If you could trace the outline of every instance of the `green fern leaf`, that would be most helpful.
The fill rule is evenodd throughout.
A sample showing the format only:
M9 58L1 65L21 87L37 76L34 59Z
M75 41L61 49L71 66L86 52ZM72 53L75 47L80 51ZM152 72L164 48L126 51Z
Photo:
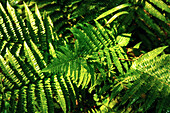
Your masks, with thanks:
M96 20L98 20L107 16L108 15L113 13L121 9L125 8L132 5L128 4L123 4L121 5L120 5L109 10L105 12L95 19ZM120 15L122 14L117 14L117 16ZM113 18L113 17L112 16L112 18ZM109 23L109 22L108 21L108 23Z
M123 48L120 47L120 48L116 50L119 57L119 59L128 59L128 57L124 51ZM128 63L122 60L119 61L123 64L123 65L127 72L129 70Z
M166 3L165 3L161 0L148 0L153 3L158 7L162 9L164 12L164 10L169 13L170 13L170 9Z
M40 61L41 59L42 65L41 66L42 68L46 67L47 64L46 63L44 60L44 58L40 51L33 41L31 39L30 41L32 48L37 54L39 58Z
M147 11L152 15L161 20L165 22L166 24L167 22L167 21L165 17L156 9L149 3L146 1L145 2L145 7L144 7L146 10Z
M27 21L28 21L27 24L29 29L30 35L31 37L35 37L31 39L36 43L38 43L37 37L38 33L38 27L36 25L34 17L32 13L29 9L27 5L25 3L24 1L24 4L25 10Z
M158 55L162 52L164 52L162 51L168 47L166 46L164 47L160 47L151 51L152 52L149 52L141 57L136 61L133 63L131 67L134 69L136 69L136 66L138 66L139 62L151 60L152 59Z
M61 106L61 107L65 113L66 113L66 101L64 97L64 95L59 82L56 76L58 75L54 75L53 77L52 75L52 87L54 92L55 90L55 94L58 94L58 99L55 99L58 101L59 99L59 102Z
M19 95L18 96L19 92L18 94L19 90L14 90L10 96L9 96L11 100L10 101L10 105L13 106L15 106L10 109L12 113L13 112L16 112L17 108L18 101Z
M16 58L12 55L8 49L7 50L7 58L8 58L10 63L13 67L13 69L15 69L18 73L17 77L19 78L22 84L28 84L29 82L28 78L26 76L23 71Z
M26 53L26 57L27 57L30 63L38 74L38 75L41 79L45 77L44 76L41 72L39 65L38 65L34 56L27 44L28 43L24 42L24 48Z
M32 113L37 111L40 110L40 109L37 102L36 103L35 90L35 84L29 84L27 92L27 96L28 100L27 103L28 112Z
M19 92L19 97L17 98L19 98L16 112L20 112L24 113L27 112L27 108L26 110L27 106L27 99L26 95L27 97L26 90L27 87L26 86L22 88Z
M45 79L45 84L44 82L45 88L44 87L45 91L47 103L48 106L45 106L45 103L44 106L45 107L49 108L48 109L48 112L53 113L54 113L54 106L53 97L52 90L50 82L50 80L52 79L49 78ZM45 96L43 97L45 98ZM42 86L41 85L41 87L42 87ZM46 99L44 99L44 100L45 100Z
M48 112L47 103L46 95L47 96L46 94L45 96L45 90L44 92L45 88L42 86L44 86L42 82L42 80L41 80L37 82L35 88L35 95L37 103L38 103L39 109L41 112Z
M161 100L162 98L167 98L169 95L170 94L168 90L170 89L169 84L166 78L169 76L169 61L170 59L169 54L165 54L161 56L156 56L158 55L167 47L165 46L166 47L161 47L154 50L143 55L140 60L135 62L137 63L136 68L132 67L130 73L127 73L128 76L136 75L137 77L138 78L133 78L134 83L132 84L126 93L123 97L121 104L124 105L129 99L133 101L132 102L127 105L130 106L137 101L144 102L142 106L139 107L138 111L147 111L155 102L156 101L160 99ZM159 110L157 107L158 112L163 110L162 106ZM162 102L164 103L165 100L163 99ZM145 58L149 58L148 60ZM124 80L121 82L125 82ZM134 65L135 64L131 65L134 66Z
M7 63L9 61L5 61L3 57L0 55L0 66L5 74L6 74L6 78L10 80L9 82L15 83L11 85L12 86L8 88L11 89L14 87L15 84L15 87L19 87L21 84L20 80L18 79L14 73L14 72Z
M18 38L18 41L22 42L20 41L24 39L23 34L20 23L18 19L20 17L17 16L15 11L14 8L13 9L9 3L8 1L7 4L7 8L10 15L13 20L15 25L16 25L16 31L15 29L16 33L17 37L14 38ZM15 26L13 27L15 28Z
M123 74L123 69L120 61L119 60L118 55L117 55L115 50L111 48L110 49L113 60L114 63L120 73Z
M69 92L71 98L70 98L72 101L74 108L76 105L76 96L77 98L76 94L77 96L75 89L77 88L75 87L74 87L72 83L70 78L66 75L64 78Z
M130 38L128 38L132 35L130 34L124 34L120 35L116 37L116 43L117 41L118 45L123 46L127 46L128 42L129 44Z
M8 24L5 23L5 21L10 21L8 16L8 18L4 8L3 8L2 4L0 3L0 14L2 15L0 16L0 24L2 25L0 26L1 32L3 34L3 37L8 41L11 39L11 36L8 34L8 32L7 32L8 30L11 31L10 27L11 28L11 22L8 23ZM6 27L7 25L8 27ZM10 25L9 24L10 23Z
M123 12L116 13L113 17L108 20L106 24L109 24L113 21L120 16L126 14L130 14L126 11L121 11Z

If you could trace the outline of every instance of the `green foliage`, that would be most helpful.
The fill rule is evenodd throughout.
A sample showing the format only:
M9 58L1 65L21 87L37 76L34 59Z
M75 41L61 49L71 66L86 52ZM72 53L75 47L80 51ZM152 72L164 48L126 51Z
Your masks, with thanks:
M156 56L159 54L167 47L160 47L144 55L132 64L131 69L132 70L128 73L124 75L127 77L124 77L122 82L130 82L134 81L134 83L130 86L125 95L124 95L120 104L122 105L126 103L130 98L131 102L132 103L128 103L128 107L132 105L130 104L139 103L137 102L143 103L138 108L138 110L139 112L144 111L144 112L148 110L149 108L152 109L156 109L155 113L156 112L164 112L169 110L167 103L168 103L170 94L169 89L169 82L167 79L170 75L168 69L169 71L169 61L170 59L169 54L164 54L161 56ZM154 105L152 104L157 104L153 107L150 107ZM132 98L134 99L131 100L131 98Z
M97 29L93 26L89 24L84 25L79 23L79 27L81 27L81 30L76 28L71 28L71 30L73 34L76 41L75 42L74 48L75 49L71 50L67 47L60 47L60 51L56 51L57 55L57 59L54 59L53 63L46 68L41 71L44 72L50 72L63 73L67 74L76 81L79 80L77 83L78 87L81 83L83 85L82 88L87 87L87 86L91 79L91 85L92 87L95 83L96 79L95 70L97 69L102 75L105 80L107 76L111 77L111 76L114 72L114 68L115 68L122 74L128 70L129 63L128 62L120 61L119 58L126 59L128 58L125 51L123 50L122 46L125 46L130 41L125 38L129 39L128 35L130 36L130 34L123 34L119 35L116 38L116 34L110 35L109 33L112 31L106 30L96 21L96 25L98 29ZM116 40L115 44L113 41ZM85 78L88 76L88 79Z
M70 42L73 40L71 33L65 28L69 28L72 27L78 23L92 22L93 19L99 19L102 15L102 17L107 16L108 21L104 24L108 24L110 23L114 20L118 21L121 24L123 32L133 32L132 38L135 42L139 42L141 41L146 42L142 44L149 47L145 48L141 48L147 50L151 50L157 47L159 47L159 45L165 46L170 44L170 41L168 37L170 37L169 16L169 11L170 13L169 6L168 7L169 2L168 1L158 0L122 0L104 0L106 1L100 0L68 0L70 1L64 0L49 0L51 1L40 0L36 1L32 0L26 0L26 4L30 7L31 11L35 11L35 9L34 4L37 3L39 9L41 14L46 10L47 14L49 15L54 23L54 30L58 32L59 36L60 37L64 39L65 41ZM11 0L11 2L12 6L16 7L18 11L22 12L23 14L24 10L23 0L15 0L15 2ZM111 14L112 19L106 15ZM104 13L100 16L98 16L102 13ZM166 51L170 51L168 48ZM128 27L130 29L125 29ZM154 42L156 43L151 43Z
M53 25L49 17L44 13L43 20L36 5L36 10L34 15L30 10L25 3L25 12L26 20L23 20L21 16L11 7L9 3L7 3L7 8L8 12L7 13L1 4L0 7L1 14L0 17L1 18L0 27L1 31L0 46L1 50L0 61L0 66L2 71L0 74L1 79L0 83L1 87L1 92L0 96L1 100L0 108L0 112L51 112L49 113L55 112L58 108L54 104L54 98L56 98L56 103L59 103L64 112L66 112L66 103L70 107L71 100L75 107L76 99L75 86L73 86L73 83L70 78L61 74L57 75L53 74L45 74L40 71L46 67L47 63L51 61L51 59L56 57L55 49L57 49L58 39L57 35L53 31Z
M97 20L102 18L108 15L117 11L126 7L130 6L130 4L124 4L120 5L111 9L106 12L102 14L98 17L95 19ZM125 14L129 14L128 13L127 11L123 11L118 13L116 13L111 19L110 18L106 24L108 24L115 20L115 19L121 15Z
M169 71L169 65L170 55L168 54L164 54L160 56L158 56L166 47L161 47L147 53L134 62L133 63L129 71L123 75L121 75L115 78L114 79L115 82L104 84L104 86L99 88L96 92L97 92L94 96L94 100L95 100L98 106L100 106L100 111L103 112L146 112L152 109L155 112L168 112L169 108L169 104L168 106L170 93L169 91L170 89L168 77L170 76ZM108 88L111 92L111 94L106 93L108 90ZM95 90L97 89L96 87ZM93 111L96 109L92 110Z
M127 1L123 2L125 4L122 4L111 9L105 12L95 19L97 20L102 18L108 15L113 13L114 14L112 18L107 21L106 24L110 23L118 17L120 18L116 20L122 25L119 26L124 26L125 29L121 29L124 30L126 32L133 32L133 39L138 41L140 37L140 40L146 43L142 43L144 44L150 49L152 49L156 47L159 47L159 45L165 45L163 46L170 45L170 41L168 37L170 37L170 28L169 24L170 22L169 17L170 9L168 4L169 2L168 1L166 2L162 0L140 0L142 1L135 0L137 1L128 0L129 2L127 5ZM130 14L126 15L121 15L123 14L127 14L127 11ZM169 52L169 49L166 50ZM125 12L122 10L126 10ZM128 29L125 28L129 27L128 28ZM154 42L156 43L151 43Z
M31 11L35 11L34 3L35 4L37 4L41 14L45 11L47 12L47 13L51 18L54 24L54 30L58 32L59 35L63 38L65 38L65 36L69 38L71 34L70 33L66 28L74 26L76 23L81 22L87 22L91 21L96 17L97 17L99 12L101 11L105 11L108 7L112 7L113 1L111 0L107 0L104 2L101 0L69 0L69 1L67 0L11 0L10 3L14 8L15 6L17 10L22 14L24 11L24 6L23 1L27 4ZM90 15L92 16L89 16Z
M4 1L0 5L0 112L4 113L9 112L13 113L18 112L47 112L51 113L58 112L90 112L95 113L116 112L155 112L162 113L170 111L169 103L170 99L169 70L170 54L164 54L169 52L169 38L170 33L169 20L169 0L155 0L114 0L116 1L108 0L103 1L101 0L51 0L47 1L41 0L36 1L32 0L10 0L6 5ZM156 48L149 52L148 50ZM58 38L57 32L60 34ZM163 46L156 49L160 45ZM110 19L109 15L113 16Z

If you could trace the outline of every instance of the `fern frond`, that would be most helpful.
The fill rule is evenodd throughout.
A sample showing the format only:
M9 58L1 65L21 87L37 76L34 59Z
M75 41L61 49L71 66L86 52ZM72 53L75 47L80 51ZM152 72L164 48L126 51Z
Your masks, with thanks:
M165 54L161 56L156 56L159 54L167 47L161 47L147 53L132 64L131 69L127 74L129 78L127 78L131 81L126 81L126 78L123 79L122 82L127 82L134 81L129 88L126 93L123 97L121 102L120 105L125 105L123 104L128 103L128 105L127 107L134 105L133 104L139 102L137 101L143 102L142 106L139 107L138 111L146 111L155 103L159 100L159 102L163 102L164 106L166 106L165 104L167 100L166 100L170 94L169 90L170 88L168 78L170 75L168 69L169 71L169 61L170 59L169 54ZM165 109L168 110L168 108L166 109L166 107L162 107L159 109L157 108L158 111L162 111ZM128 100L132 100L131 101L129 104ZM136 76L138 77L134 78L132 78ZM157 103L156 106L158 105L159 106Z
M165 17L156 9L149 3L146 1L145 3L145 7L144 7L146 10L147 11L152 15L161 20L165 22L166 24L167 22L167 21Z
M105 81L107 77L112 77L115 70L115 68L122 74L129 70L129 65L130 64L125 61L120 61L120 57L124 59L128 58L122 47L127 45L129 41L129 36L131 36L131 34L126 34L118 35L116 39L116 44L112 41L114 36L109 35L109 30L107 30L103 27L96 21L97 29L93 26L89 24L83 25L84 24L79 24L79 26L83 29L74 28L74 27L70 29L76 39L74 46L74 51L70 48L61 46L59 50L61 50L56 52L57 56L51 64L42 70L42 72L53 72L65 74L71 77L73 81L77 84L78 87L82 86L82 88L87 87L90 82L92 87L93 87L98 84L95 81L97 80L97 76L101 76ZM96 74L94 70L98 70L101 74L101 75Z
M60 101L59 103L60 103L61 107L65 113L66 111L66 101L64 96L63 91L61 88L61 86L58 79L57 75L56 75L51 78L52 80L51 79L52 84L52 88L55 94L58 94L58 99L55 100Z
M7 59L9 59L9 62L13 68L14 71L14 69L18 72L15 72L20 80L22 84L28 84L29 82L28 78L27 78L22 69L19 63L16 58L12 55L8 49L7 50Z
M16 13L14 9L14 8L11 7L8 1L7 4L7 9L9 13L9 14L11 17L11 18L15 24L17 26L14 26L15 31L19 42L20 42L24 39L22 29L20 24L19 17L18 16L20 15L16 15ZM16 37L15 36L15 38L16 38Z
M170 44L168 38L170 34L169 31L170 30L169 23L169 12L170 12L167 1L159 0L147 0L145 1L128 1L129 5L130 3L131 5L124 8L128 9L126 10L129 14L125 16L121 16L115 21L114 19L114 23L119 22L120 24L120 26L126 26L124 30L120 28L120 30L131 32L134 32L134 35L132 35L136 37L132 37L134 40L139 41L137 37L135 36L140 37L140 40L144 41L142 42L147 42L146 45L146 46L155 44L153 45L155 46L151 49L158 47L159 47L160 43L165 46ZM127 2L127 1L123 1L121 5L119 3L118 6L113 8L114 10L119 9L119 6L124 6ZM101 13L101 18L105 17L106 15L110 14L111 10L108 10L108 11L102 14ZM114 13L116 13L116 14L125 12L122 10L124 9ZM104 23L107 24L107 21ZM154 43L152 44L152 42L156 42ZM142 35L145 34L145 36Z
M18 79L14 73L14 72L7 63L9 62L7 61L0 55L0 66L3 71L6 75L5 78L8 78L6 79L10 82L8 83L12 82L13 84L12 83L10 87L7 88L12 89L14 87L19 87L21 84L20 80Z
M98 20L105 17L106 16L119 10L127 7L131 5L129 4L122 4L109 10L105 12L95 19ZM117 12L117 14L118 14L118 13ZM115 16L116 16L116 15L115 14ZM112 18L113 18L113 17L112 16ZM108 21L108 23L109 23L109 22Z
M38 37L37 39L38 31L38 27L36 26L35 19L32 13L29 9L25 3L24 2L25 11L27 22L28 29L31 37L35 37L31 39L36 43L38 43Z
M164 11L164 10L169 13L170 13L170 9L169 9L168 5L161 0L148 0L151 2L156 5L156 6L160 8Z
M48 109L47 104L48 104L49 106L50 104L47 103L49 103L48 101L50 101L51 102L50 99L49 95L50 97L50 93L46 93L46 92L48 89L47 90L48 87L47 82L48 84L48 80L44 81L46 82L46 84L41 83L44 82L41 80L39 81L35 84L35 95L38 106L40 111L43 112L48 112ZM47 101L47 100L48 98L50 100ZM51 103L52 105L53 102ZM49 89L50 90L50 87Z
M57 57L55 50L58 46L58 39L57 34L53 32L54 27L49 16L48 18L44 12L43 20L36 6L36 13L35 15L31 12L26 4L24 5L26 13L26 19L24 22L21 15L20 16L16 10L7 3L7 13L6 11L0 3L0 30L1 28L0 37L0 41L3 43L0 43L1 54L0 57L0 69L2 69L2 74L0 71L0 88L1 86L0 94L1 92L0 98L2 97L0 104L0 112L49 112L53 113L57 111L56 110L54 104L59 103L64 112L71 111L76 105L77 95L76 97L77 89L76 91L77 86L73 84L72 78L69 76L65 77L61 76L42 73L41 69L45 68L47 63L53 58ZM55 97L56 101L54 103L53 98ZM73 103L73 108L69 106ZM57 85L58 88L56 88L56 83ZM62 49L63 51L66 49Z
M27 112L26 106L27 108L27 102L26 91L27 87L26 86L22 88L21 89L19 92L18 102L17 109L16 111L19 112L24 112L22 113ZM16 98L16 100L17 100L17 99Z
M45 80L45 84L44 82L45 89L44 87L45 91L45 93L48 107L47 105L46 107L48 108L48 112L54 113L54 105L53 98L52 87L50 81L52 79L48 78L46 79ZM45 96L44 97L45 99Z
M40 110L40 109L37 102L36 103L35 90L35 84L29 84L27 91L27 99L28 97L27 102L27 106L28 110L27 108L28 112L35 112Z
M161 47L153 50L152 51L147 53L147 54L144 55L136 61L135 61L131 67L134 69L137 69L137 67L139 64L137 63L141 62L139 63L144 62L145 62L150 60L154 58L160 54L162 52L164 52L162 51L168 47L166 45L165 47Z
M26 42L24 42L24 51L25 49L27 59L31 61L28 61L34 69L38 74L38 77L42 79L43 78L44 78L42 73L40 73L40 68L36 61L36 60L33 54L28 46Z

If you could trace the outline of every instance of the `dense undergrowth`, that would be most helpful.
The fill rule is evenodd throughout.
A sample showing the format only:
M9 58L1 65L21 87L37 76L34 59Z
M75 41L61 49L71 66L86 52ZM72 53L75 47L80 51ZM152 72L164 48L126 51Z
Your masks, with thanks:
M169 79L170 75L170 57L169 52L170 38L170 9L169 0L104 0L36 0L15 0L1 1L0 8L0 113L37 112L49 113L64 112L103 113L107 112L116 113L134 113L143 112L166 113L170 112L170 108L169 104L170 98L170 83Z

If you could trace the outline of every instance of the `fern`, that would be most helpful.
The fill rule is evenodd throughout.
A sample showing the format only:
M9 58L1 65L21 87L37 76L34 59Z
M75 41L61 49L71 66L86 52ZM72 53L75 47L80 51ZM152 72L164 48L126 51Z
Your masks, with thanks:
M167 112L169 109L168 105L170 92L169 94L169 83L168 79L169 75L169 54L164 54L160 56L158 56L166 47L161 47L147 53L134 62L131 67L129 71L124 75L119 76L115 78L114 77L116 85L109 85L107 84L102 87L105 89L104 91L100 90L99 91L94 98L98 97L97 98L100 100L99 104L102 108L103 104L107 108L106 110L120 111L125 112L133 112L132 110L134 110L134 112L146 112L151 109L153 109L157 112ZM99 98L109 89L105 88L107 87L110 86L112 92L110 96L107 98L108 102L109 103L105 104L106 101ZM117 104L119 100L119 104L117 106L116 102ZM110 104L114 104L111 107ZM121 94L121 91L123 95L119 95ZM123 110L122 106L124 106Z
M120 61L119 58L127 58L126 54L122 48L123 45L124 47L129 40L126 40L126 37L120 36L122 35L117 36L117 43L114 44L111 39L115 37L113 37L109 36L109 34L96 20L97 29L93 26L89 24L85 24L87 25L85 26L81 24L79 26L83 29L81 30L76 28L72 28L71 30L73 34L75 39L77 39L75 42L74 50L69 50L69 48L65 47L60 47L60 48L62 52L58 51L57 52L57 58L46 68L41 71L44 72L48 72L65 73L72 77L75 81L80 80L77 84L82 84L84 88L84 83L81 83L82 80L87 82L85 86L87 86L89 82L90 78L91 79L91 83L95 83L92 81L96 81L94 75L95 69L93 68L97 66L97 69L101 72L102 76L106 79L106 76L111 76L114 71L113 63L118 70L121 74L123 74L125 70L122 68L125 68L127 72L128 70L128 63L123 61ZM84 78L88 76L88 79ZM95 84L91 84L92 87ZM106 70L103 69L105 66ZM122 39L121 41L119 40Z
M139 39L145 42L147 47L148 45L150 50L159 47L160 43L162 45L169 45L170 28L169 25L169 13L170 11L168 5L169 1L157 0L136 1L130 0L123 1L121 0L117 1L108 0L104 2L102 1L90 0L92 1L84 1L80 0L74 1L70 1L68 2L67 0L61 1L55 1L51 0L53 1L37 1L38 6L42 11L46 10L48 14L52 17L52 21L54 21L54 26L59 33L60 35L58 36L66 38L66 41L71 40L72 40L72 36L69 31L65 29L65 28L74 26L77 22L81 23L82 22L88 22L94 19L95 18L99 20L101 16L111 14L113 18L107 21L105 24L107 24L111 22L116 19L117 22L117 20L124 26L129 27L129 29L121 29L124 30L128 30L122 32L134 32L133 39L138 42ZM35 10L33 4L36 3L32 0L26 3L31 7L33 7L31 11ZM10 3L17 7L17 4L22 4L22 0L17 2L10 1L12 2ZM18 5L19 9L22 9L23 5ZM153 45L152 42L156 42L153 47L150 46L151 45ZM103 11L107 11L100 16L99 16ZM146 33L145 37L143 34L145 34ZM63 16L63 14L65 15L67 16ZM168 49L165 51L169 51ZM52 9L57 9L55 10Z
M166 107L164 107L162 106L166 106L166 103L168 103L169 91L169 82L167 79L169 75L168 69L169 67L169 54L156 57L157 55L163 51L166 47L162 47L147 53L138 60L132 65L132 70L134 69L136 69L127 75L131 75L129 76L137 75L137 77L135 81L124 96L121 103L124 104L129 97L134 96L135 100L134 102L140 101L139 97L146 98L145 103L141 106L140 106L138 110L147 111L151 106L154 102L155 100L159 100L158 103L160 103L162 107L161 107L157 107L160 105L158 104L156 104L156 108L157 112L160 111L158 112L169 110L168 106ZM146 97L141 96L143 95L146 95ZM131 103L129 103L129 107Z
M140 37L140 40L144 41L147 46L149 45L153 45L152 42L158 42L153 44L155 44L154 47L158 47L160 44L165 46L168 45L169 45L169 40L168 38L170 34L169 29L170 31L169 22L169 11L168 2L166 2L162 0L156 0L136 1L131 2L133 1L127 0L129 1L129 5L125 4L128 2L126 1L122 3L124 3L105 12L95 19L100 19L110 14L114 13L114 16L109 20L105 23L107 24L111 22L115 19L122 24L121 25L128 27L128 29L122 29L123 31L134 32L133 39L138 41L138 38L136 37ZM124 8L126 8L126 14L127 12L130 14L120 16L118 15L120 14L124 14ZM119 18L117 20L116 18L119 16ZM146 32L146 35L142 35L145 34ZM168 48L167 51L169 51Z
M25 3L21 0L16 11L7 1L7 7L5 8L0 4L0 88L0 112L48 112L52 113L57 112L74 112L78 111L85 112L148 112L152 110L156 112L167 112L170 110L168 105L169 99L169 58L169 54L161 54L168 46L161 47L149 52L138 58L134 59L129 59L129 51L124 48L129 46L134 34L129 32L139 32L138 36L144 36L138 29L143 29L147 33L143 38L150 44L150 40L157 41L155 37L159 36L162 40L167 39L163 45L167 45L168 41L169 18L168 15L169 11L167 2L154 0L136 1L114 1L114 5L108 3L113 2L109 0L105 7L101 1L97 2L94 0L84 5L87 1L83 1L79 0L75 1L39 1L37 5L33 6L36 3L32 1L25 1ZM81 10L85 7L94 13L93 9L101 9L97 11L104 11L114 6L118 6L98 16L97 20L107 16L111 14L113 17L107 21L104 19L104 26L95 20L93 25L87 22L97 16L101 12L97 12L93 17L89 16L87 12ZM74 34L70 37L74 40L70 43L66 40L61 39L62 36L58 37L54 31L60 31L61 27L65 29L60 32L70 31ZM139 48L140 42L132 49ZM38 10L38 6L42 10L47 9L43 12ZM63 19L61 23L57 24L55 23ZM21 16L20 8L24 11ZM138 26L133 25L134 21ZM51 9L46 7L51 5ZM52 16L52 20L48 15ZM149 35L150 39L146 39ZM53 10L53 5L56 10ZM61 14L55 12L62 12ZM67 15L66 18L63 13ZM71 23L64 23L71 21ZM73 22L77 19L75 23Z
M104 2L100 0L99 1L95 0L87 1L89 0L56 0L47 0L49 1L41 0L36 0L38 1L32 0L24 0L31 10L31 11L35 11L35 9L34 4L36 3L41 13L41 15L44 11L44 9L51 18L54 24L54 30L58 32L60 34L62 34L62 36L60 35L63 39L64 36L70 37L71 34L66 30L65 29L65 28L73 26L78 22L88 22L92 20L97 16L91 14L94 14L107 9L107 6L110 7L112 6L110 4L114 2L111 0L107 0L107 2ZM21 14L24 10L23 0L17 0L15 1L10 1L10 4L15 7ZM92 15L92 16L93 17L89 16L88 15ZM5 1L4 2L5 4ZM87 10L84 10L85 9Z
M76 96L76 87L71 79L67 76L65 77L61 74L59 75L42 73L41 70L46 67L47 63L51 61L51 59L56 57L55 49L58 48L58 39L57 34L53 32L53 25L50 18L44 13L44 17L43 20L36 5L35 7L36 9L35 15L30 11L26 4L24 3L26 20L22 18L8 2L7 7L8 12L7 13L1 4L0 5L1 16L0 14L1 21L0 25L1 31L1 42L2 42L0 46L1 50L0 61L0 68L2 71L0 74L0 85L1 89L0 100L0 112L48 112L52 113L58 111L60 108L55 108L55 103L59 103L64 112L73 110L74 106L76 106L76 100L78 96ZM55 97L57 102L52 101ZM71 109L71 103L73 103L73 107Z

